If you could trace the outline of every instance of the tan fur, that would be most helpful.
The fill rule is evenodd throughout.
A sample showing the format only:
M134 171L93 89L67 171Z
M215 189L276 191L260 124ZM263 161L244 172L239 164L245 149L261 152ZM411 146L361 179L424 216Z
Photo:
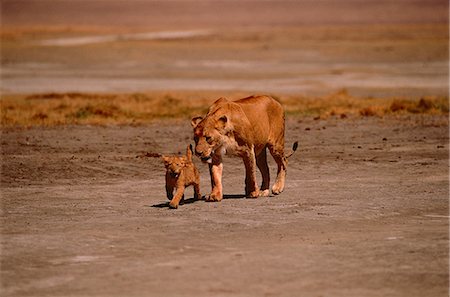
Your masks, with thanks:
M186 156L162 156L166 170L166 189L167 197L170 201L169 206L172 208L177 208L181 200L184 200L184 191L187 186L194 185L194 197L199 200L201 199L200 188L200 176L199 172L192 161L192 146L187 146ZM174 196L173 194L174 188L176 191Z
M245 192L247 197L255 198L259 196L268 196L270 180L266 149L267 147L278 165L277 177L271 192L276 195L281 193L284 189L287 164L287 157L284 152L285 117L282 105L272 98L267 96L253 96L235 101L229 101L224 98L218 99L210 108L205 118L199 117L193 118L191 122L194 129L195 153L205 162L209 163L212 191L207 200L212 201L219 201L223 198L222 179L223 166L222 161L222 155L227 151L242 157L246 169ZM263 178L262 185L258 188L256 180L256 166L260 170Z

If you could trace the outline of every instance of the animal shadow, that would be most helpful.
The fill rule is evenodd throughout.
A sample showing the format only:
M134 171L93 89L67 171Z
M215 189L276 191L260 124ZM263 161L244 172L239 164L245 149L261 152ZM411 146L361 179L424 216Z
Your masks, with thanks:
M247 197L243 194L224 194L223 199L243 199Z
M223 197L223 199L243 199L247 197L243 194L225 194ZM185 200L181 202L180 201L180 205L196 203L195 202L205 201L205 200L204 196L202 200L197 200L194 198L183 199ZM152 205L149 207L158 208L169 208L169 205L170 201L165 202Z
M158 208L169 208L169 205L170 201L165 202L152 205L149 207ZM199 201L194 198L189 198L187 199L182 200L184 201L180 201L180 205L191 204L196 202Z

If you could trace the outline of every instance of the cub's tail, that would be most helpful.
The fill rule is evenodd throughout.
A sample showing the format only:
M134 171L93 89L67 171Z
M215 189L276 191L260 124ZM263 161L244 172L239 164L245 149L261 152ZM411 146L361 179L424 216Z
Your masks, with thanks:
M192 158L193 150L192 144L190 144L187 146L186 153L187 161L190 162L192 162Z
M298 147L298 141L294 142L292 149L292 150L287 156L286 154L286 158L288 158L292 156L294 154Z

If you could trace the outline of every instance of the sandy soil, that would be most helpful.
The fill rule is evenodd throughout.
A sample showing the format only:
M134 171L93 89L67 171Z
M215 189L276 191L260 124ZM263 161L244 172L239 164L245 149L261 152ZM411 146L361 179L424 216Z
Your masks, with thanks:
M360 96L402 96L417 97L429 95L448 95L448 25L423 25L369 26L340 26L273 28L255 28L180 30L151 29L121 33L106 34L101 32L73 34L65 31L48 36L45 31L15 39L6 39L2 44L2 83L0 90L5 94L44 92L140 92L158 90L211 90L228 91L237 90L260 93L324 95L345 88L353 94ZM159 35L172 35L174 39L154 38Z
M345 88L357 96L405 96L448 95L448 0L420 0L346 1L325 0L317 1L205 1L200 0L150 1L107 1L95 1L3 0L2 19L1 92L11 94L41 92L140 92L156 90L192 90L247 91L253 93L299 93L311 95L323 95Z
M104 0L80 0L76 1L60 0L2 0L2 23L9 25L56 25L65 24L69 25L132 26L154 26L175 27L198 26L220 26L224 27L237 26L291 26L325 24L339 24L432 23L448 21L448 1L442 0L344 0L340 1L330 0L320 0L316 1L306 0L301 1L267 0L263 1L247 0L233 1L217 0L153 0L149 1L135 0L130 0L125 3L119 0L108 1L107 6Z
M118 126L79 126L3 131L2 136L2 231L1 276L2 296L448 296L448 214L448 121L446 117L417 116L406 118L375 118L314 120L310 119L288 119L287 146L299 139L300 148L290 161L286 191L279 196L253 200L243 198L243 166L238 158L225 159L224 185L227 196L220 204L192 200L193 190L187 189L187 203L174 210L168 209L164 191L164 170L160 160L150 156L154 153L178 153L191 141L191 131L187 122L160 122L142 127ZM205 165L197 162L202 174L202 191L207 194L209 182ZM272 178L275 169L271 159Z
M145 126L75 126L3 130L1 136L1 296L382 296L449 296L448 117L419 115L400 118L358 118L315 120L308 118L289 118L287 125L287 147L298 139L300 148L290 161L286 190L281 196L252 200L243 198L243 166L238 158L226 158L224 182L226 197L220 204L192 200L192 189L188 189L186 203L176 210L169 210L164 191L164 169L161 161L153 154L182 152L192 137L188 121L164 121ZM431 0L209 1L205 0L140 1L1 0L1 94L29 94L47 92L93 92L198 91L322 95L344 89L359 97L409 97L448 95L448 0ZM207 166L197 162L202 174L202 193L209 193ZM276 168L271 160L272 179Z

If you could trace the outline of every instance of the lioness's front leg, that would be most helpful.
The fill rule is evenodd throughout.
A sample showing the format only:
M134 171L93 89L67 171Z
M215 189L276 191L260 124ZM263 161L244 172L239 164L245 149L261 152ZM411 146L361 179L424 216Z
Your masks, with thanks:
M257 185L256 176L256 161L255 154L253 148L254 147L250 147L243 156L243 159L246 171L245 186L246 197L252 198L256 198L259 197L259 190Z
M216 159L218 160L213 160L213 161L209 166L211 181L212 190L210 196L206 197L206 201L221 201L223 197L222 182L223 164L221 158Z

